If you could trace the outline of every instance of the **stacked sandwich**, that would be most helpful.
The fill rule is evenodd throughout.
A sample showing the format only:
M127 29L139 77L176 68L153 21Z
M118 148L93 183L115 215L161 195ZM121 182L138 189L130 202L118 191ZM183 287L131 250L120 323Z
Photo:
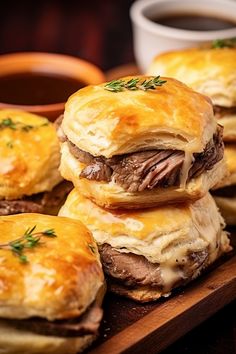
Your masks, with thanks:
M117 293L143 302L153 300L169 294L173 288L188 282L196 277L219 256L230 249L228 237L223 230L223 221L208 190L216 185L225 176L225 166L223 158L222 128L215 121L211 101L204 96L195 92L177 80L167 78L138 76L129 77L99 85L83 88L69 98L60 130L62 156L60 169L63 177L73 182L75 188L60 211L60 215L82 220L92 232L97 242L110 289Z
M228 176L216 187L220 188L213 192L216 201L227 223L232 225L236 225L236 83L236 55L235 40L224 40L214 42L212 48L208 49L190 49L165 53L155 58L149 69L149 73L152 74L159 72L164 75L167 75L183 81L195 90L208 96L213 100L215 115L220 125L224 126L225 153L228 170Z

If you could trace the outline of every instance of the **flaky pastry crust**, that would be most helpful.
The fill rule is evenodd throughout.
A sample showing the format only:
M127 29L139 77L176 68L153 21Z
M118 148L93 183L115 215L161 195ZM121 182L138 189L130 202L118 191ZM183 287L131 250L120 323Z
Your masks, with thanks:
M173 77L184 82L195 90L204 94L210 97L214 104L227 107L236 106L236 48L223 48L211 49L195 48L193 49L185 49L168 52L158 55L151 64L148 70L148 75L161 75Z
M24 235L27 229L36 225L34 232L40 232L53 228L58 237L50 238L43 237L40 244L32 249L26 250L28 260L27 264L22 264L17 256L10 249L0 248L0 316L3 318L22 319L34 316L45 318L49 320L74 318L81 315L95 299L100 288L104 286L104 278L96 245L91 234L83 224L77 221L61 217L50 216L31 213L0 217L0 224L1 244L8 243Z
M169 78L161 78L168 81L154 90L125 90L121 92L111 92L105 89L105 84L85 87L71 96L66 104L62 128L69 140L81 149L95 156L104 156L108 158L112 156L143 150L158 149L177 149L192 152L201 152L216 130L216 122L213 116L212 104L208 98L192 90L179 81ZM139 80L150 79L153 77L139 76ZM129 80L130 76L122 79Z
M0 110L0 199L18 199L25 195L27 196L38 193L52 190L54 186L58 184L62 179L58 170L60 159L60 150L58 140L54 126L45 118L26 112L15 110Z

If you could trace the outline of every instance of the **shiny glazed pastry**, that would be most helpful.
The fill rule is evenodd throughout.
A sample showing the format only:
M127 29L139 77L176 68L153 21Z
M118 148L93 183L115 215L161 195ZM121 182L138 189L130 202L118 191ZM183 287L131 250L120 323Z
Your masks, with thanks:
M108 208L117 208L122 207L129 208L152 207L163 203L199 199L225 175L223 156L222 129L215 121L211 102L204 96L195 92L175 79L138 76L133 78L129 77L109 83L83 88L70 97L67 103L59 134L62 142L61 150L62 154L60 170L64 178L70 180L79 191L99 205ZM149 86L159 80L164 81L159 85Z
M65 218L31 213L0 217L0 231L1 235L0 254L0 318L0 352L8 354L66 354L74 354L80 351L96 337L102 316L101 304L104 293L104 278L97 247L88 229L78 221Z
M219 208L225 220L228 225L236 225L236 144L225 145L225 156L227 167L229 173L227 177L223 180L217 188L218 189L211 191Z
M217 209L215 202L209 193L203 198L195 202L133 211L123 210L106 210L96 205L89 200L85 198L74 189L69 195L66 202L60 211L60 215L81 220L91 230L98 245L104 270L108 277L108 284L111 291L142 302L151 301L170 294L171 290L176 287L182 285L199 276L202 271L222 254L231 249L227 235L223 230L224 222Z
M155 75L155 73L172 77L184 82L195 90L208 96L212 99L216 116L218 123L224 126L224 140L232 142L236 141L236 48L222 48L202 49L186 49L164 53L156 57L153 61L148 71L149 75Z
M58 207L64 196L68 186L61 184L62 178L58 170L60 160L59 143L54 126L45 118L25 112L16 110L0 110L0 215L6 215L27 212L32 212L51 213L52 209Z

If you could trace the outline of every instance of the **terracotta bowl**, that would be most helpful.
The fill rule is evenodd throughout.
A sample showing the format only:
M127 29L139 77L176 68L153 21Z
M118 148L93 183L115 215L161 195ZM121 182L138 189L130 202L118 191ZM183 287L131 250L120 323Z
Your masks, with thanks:
M0 77L6 75L23 73L27 72L48 73L52 75L59 75L79 80L85 83L85 85L101 83L105 81L105 77L101 70L94 65L84 60L74 57L65 55L48 53L34 52L29 52L25 53L17 53L2 55L0 57ZM21 109L30 112L44 116L53 121L61 114L63 114L65 102L41 105L17 105L1 102L0 103L0 109L11 108Z

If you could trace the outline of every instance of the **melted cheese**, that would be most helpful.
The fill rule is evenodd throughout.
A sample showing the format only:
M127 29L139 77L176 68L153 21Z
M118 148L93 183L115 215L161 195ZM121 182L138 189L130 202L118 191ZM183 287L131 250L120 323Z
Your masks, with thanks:
M189 171L191 167L194 160L193 154L191 152L185 151L185 156L181 171L180 178L180 188L185 188L187 181L189 173Z

